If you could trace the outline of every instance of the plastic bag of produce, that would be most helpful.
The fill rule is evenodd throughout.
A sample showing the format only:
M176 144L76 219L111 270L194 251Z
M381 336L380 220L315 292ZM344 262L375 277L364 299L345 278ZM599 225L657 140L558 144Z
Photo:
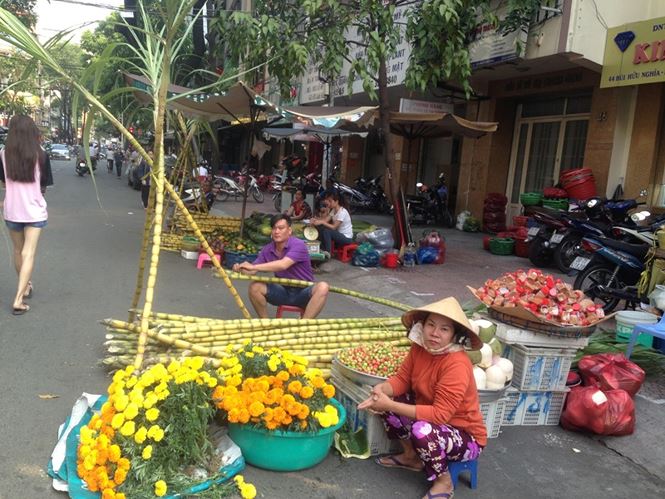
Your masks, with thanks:
M358 246L356 250L353 255L352 261L352 265L356 266L369 267L375 267L379 265L380 255L369 242L365 242Z
M635 424L635 410L634 403L629 393L622 389L603 391L594 386L574 387L568 395L565 408L562 413L560 422L563 428L574 431L590 431L599 435L629 435L633 433Z
M463 225L463 230L466 232L478 232L480 229L481 225L480 221L476 218L472 216L468 216Z
M419 264L431 264L435 263L439 255L439 251L438 248L427 246L418 248L416 252L416 259Z
M620 389L624 390L633 396L638 392L645 378L645 372L636 364L627 359L623 353L599 353L601 354L588 355L581 358L578 364L578 369L583 380L584 385L589 386L596 386L605 391Z
M456 229L462 231L467 218L471 216L471 212L469 211L462 211L462 212L458 214L457 218Z
M391 230L387 228L378 228L372 231L359 233L356 237L357 242L363 243L364 242L369 242L373 246L383 248L394 247L394 239Z

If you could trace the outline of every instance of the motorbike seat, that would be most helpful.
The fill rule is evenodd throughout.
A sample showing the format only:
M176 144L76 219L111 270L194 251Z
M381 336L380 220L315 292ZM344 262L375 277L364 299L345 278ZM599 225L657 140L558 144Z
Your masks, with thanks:
M607 238L599 238L600 241L605 245L609 247L632 255L642 260L644 259L649 250L651 246L648 244L633 244Z

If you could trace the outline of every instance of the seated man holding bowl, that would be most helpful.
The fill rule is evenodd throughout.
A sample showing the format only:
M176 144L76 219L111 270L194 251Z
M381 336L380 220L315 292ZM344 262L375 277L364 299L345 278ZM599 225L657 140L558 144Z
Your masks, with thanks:
M292 236L291 220L286 214L279 214L272 217L271 222L272 231L271 235L272 241L262 248L257 258L252 262L243 262L232 267L234 271L252 275L258 272L274 272L276 277L283 278L301 280L310 282L314 281L308 249L302 240ZM277 306L284 305L295 306L305 310L303 318L316 318L323 308L327 299L329 287L327 283L321 281L306 288L276 284L269 284L252 281L249 287L249 297L258 316L262 318L268 318L267 303Z

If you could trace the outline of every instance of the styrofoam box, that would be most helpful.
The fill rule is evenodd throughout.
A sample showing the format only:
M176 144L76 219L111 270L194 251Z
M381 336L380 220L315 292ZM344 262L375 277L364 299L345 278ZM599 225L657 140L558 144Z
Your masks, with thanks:
M589 342L589 337L582 337L576 338L550 335L517 328L509 325L494 321L497 327L496 332L496 337L504 343L509 344L518 344L526 346L557 348L570 348L579 349L587 347Z
M509 345L504 349L503 356L511 361L514 367L512 381L512 386L521 390L565 390L568 373L577 350L571 349L536 347L529 347L521 345Z
M353 432L361 428L364 428L367 438L368 448L371 455L378 455L396 452L401 450L401 446L398 440L390 440L387 436L383 423L380 417L365 411L357 409L357 405L368 397L370 387L364 387L360 385L356 385L349 380L340 378L336 376L331 376L332 383L336 388L336 393L335 397L345 409L347 413L347 420Z
M505 403L506 403L502 422L502 426L507 426L522 425L526 426L549 425L558 425L565 401L569 389L558 391L521 391L511 388L506 392Z
M499 436L505 410L506 403L506 399L503 398L493 402L480 403L480 409L483 420L487 430L488 438L495 438Z

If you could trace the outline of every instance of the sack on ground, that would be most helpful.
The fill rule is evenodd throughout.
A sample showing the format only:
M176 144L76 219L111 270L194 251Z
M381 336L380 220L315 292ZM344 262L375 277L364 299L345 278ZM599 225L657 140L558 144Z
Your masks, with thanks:
M594 386L574 387L568 395L565 408L562 413L560 422L563 428L574 431L588 431L600 435L629 435L633 433L635 424L635 408L633 399L624 389L603 391Z
M645 378L645 372L636 364L627 359L623 353L599 353L601 354L588 355L581 358L578 364L578 368L584 384L587 386L594 385L605 391L610 390L620 389L624 390L633 396L638 392Z
M356 250L353 255L352 261L352 265L357 266L369 267L373 267L378 266L380 258L379 254L370 243L366 242L360 244Z

